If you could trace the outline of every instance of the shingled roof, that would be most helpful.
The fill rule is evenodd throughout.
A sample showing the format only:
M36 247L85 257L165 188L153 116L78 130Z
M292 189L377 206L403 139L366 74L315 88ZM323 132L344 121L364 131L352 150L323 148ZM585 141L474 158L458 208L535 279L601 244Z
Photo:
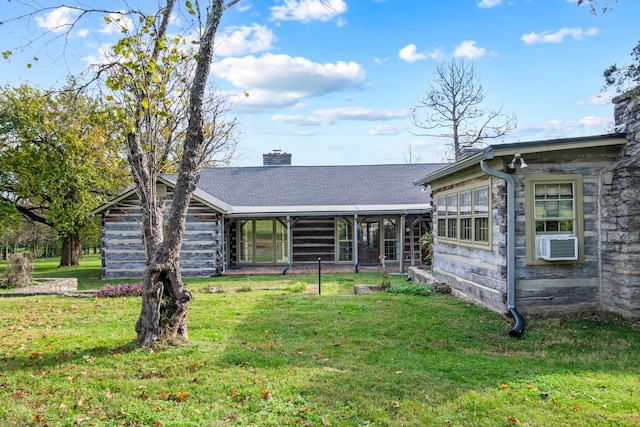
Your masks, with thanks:
M425 211L429 209L430 196L412 182L447 165L445 164L397 164L391 165L311 166L275 166L207 168L202 171L195 196L219 208L228 215L264 215L306 213L368 213L398 211ZM171 183L175 183L176 175L165 175L165 179Z

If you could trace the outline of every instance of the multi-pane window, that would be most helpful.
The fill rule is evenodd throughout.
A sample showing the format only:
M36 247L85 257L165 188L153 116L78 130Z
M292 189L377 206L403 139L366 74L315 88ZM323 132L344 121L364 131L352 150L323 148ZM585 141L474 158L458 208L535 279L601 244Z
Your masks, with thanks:
M473 214L474 216L474 240L480 242L489 242L489 189L485 187L473 190L474 208Z
M487 244L489 240L489 190L487 186L473 188L467 188L461 191L448 193L437 197L436 201L437 225L438 237L470 244L475 243Z
M451 194L447 196L447 237L451 239L457 238L457 219L458 211L457 194Z
M459 194L459 202L460 232L460 240L464 240L467 241L472 240L472 195L471 191L466 191Z
M257 219L253 220L241 220L239 223L239 263L279 263L287 261L287 233L285 225L278 220L270 219Z
M575 234L575 223L576 219L574 189L573 183L538 183L534 184L535 214L535 228L536 234Z
M584 262L584 237L583 176L579 174L546 174L544 175L525 175L525 196L526 254L527 263L534 264L547 262L542 256L543 250L550 249L553 245L556 251L560 245L572 245L572 254L577 257L576 261ZM575 252L576 242L578 250L577 255ZM557 240L554 236L559 236Z
M383 219L384 237L384 254L387 260L398 260L398 238L397 221L394 219Z
M337 257L338 262L344 262L353 261L353 227L351 223L344 219L340 218L336 220L336 227Z

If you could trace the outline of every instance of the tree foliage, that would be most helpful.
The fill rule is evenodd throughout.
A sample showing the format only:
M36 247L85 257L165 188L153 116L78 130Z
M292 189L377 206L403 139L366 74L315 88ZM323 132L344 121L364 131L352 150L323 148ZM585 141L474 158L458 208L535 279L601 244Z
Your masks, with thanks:
M5 86L0 92L0 207L14 226L17 214L29 221L49 225L68 247L68 257L62 256L61 265L77 265L81 254L79 244L81 235L97 225L87 213L123 188L124 175L123 162L113 137L111 109L106 105L80 92L71 84L62 90L53 92L45 92L26 85L15 87Z
M148 14L138 11L130 11L125 14L138 19L129 21L113 18L113 14L105 18L109 24L117 25L124 36L113 46L112 55L97 71L111 92L110 97L117 98L121 106L120 117L123 121L128 160L141 204L143 241L147 258L147 266L143 280L141 313L136 324L137 341L140 346L151 346L160 341L188 340L186 318L192 295L182 282L179 263L179 255L185 228L187 210L204 164L214 159L216 153L233 151L236 142L235 135L236 121L222 118L228 109L227 99L218 95L207 97L207 83L213 52L213 43L223 12L238 1L213 0L202 11L190 2L185 3L188 14L193 17L195 27L200 29L191 48L182 35L168 36L167 30L176 2L167 0L162 7ZM166 171L176 164L173 160L177 160L177 178L169 211L165 212L162 203L158 203L156 184L159 174ZM129 27L131 21L135 22L133 28Z
M418 104L411 110L411 120L415 126L427 132L417 134L450 139L448 145L452 148L455 161L459 160L463 155L464 151L474 147L489 139L500 138L516 127L516 116L503 113L502 107L495 109L482 107L486 94L477 71L473 64L462 59L452 59L451 61L441 63L437 66L429 84L423 95L418 98Z
M625 92L629 91L636 96L640 96L640 40L637 45L631 50L632 63L622 65L614 64L605 69L603 73L605 81L605 88L613 87L619 92ZM592 13L596 15L599 11L602 13L608 13L613 11L612 5L619 2L617 0L577 0L578 6L588 4Z

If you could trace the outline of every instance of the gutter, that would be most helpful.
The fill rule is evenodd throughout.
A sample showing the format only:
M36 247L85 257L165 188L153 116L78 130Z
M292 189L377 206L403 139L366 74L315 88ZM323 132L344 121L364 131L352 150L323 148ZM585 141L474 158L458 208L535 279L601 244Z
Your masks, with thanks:
M507 187L507 303L508 313L513 317L515 324L509 332L509 336L517 338L521 336L524 330L524 320L518 311L515 304L515 181L511 175L490 168L485 161L495 158L492 151L485 151L483 157L480 161L480 166L483 172L491 176L506 180Z

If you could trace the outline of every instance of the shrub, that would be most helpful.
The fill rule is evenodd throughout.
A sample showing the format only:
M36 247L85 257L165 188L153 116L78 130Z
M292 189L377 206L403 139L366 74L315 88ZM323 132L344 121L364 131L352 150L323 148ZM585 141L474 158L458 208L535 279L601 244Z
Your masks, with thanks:
M97 293L97 297L109 297L114 298L114 297L137 296L141 296L142 292L143 282L138 282L133 284L126 283L114 285L106 285L100 288Z
M382 278L381 283L379 287L382 290L386 290L390 288L391 284L391 278L389 274L385 270L382 274Z
M7 284L8 287L24 287L30 285L32 281L31 274L33 270L33 266L27 257L21 253L16 253L11 255L9 262L6 268Z
M388 292L400 294L406 294L418 296L429 296L434 294L435 290L433 287L426 285L410 282L406 282L397 284L390 286L387 290Z
M307 288L308 284L307 283L302 281L299 281L294 284L288 286L284 289L287 291L295 293L300 293L304 292Z

